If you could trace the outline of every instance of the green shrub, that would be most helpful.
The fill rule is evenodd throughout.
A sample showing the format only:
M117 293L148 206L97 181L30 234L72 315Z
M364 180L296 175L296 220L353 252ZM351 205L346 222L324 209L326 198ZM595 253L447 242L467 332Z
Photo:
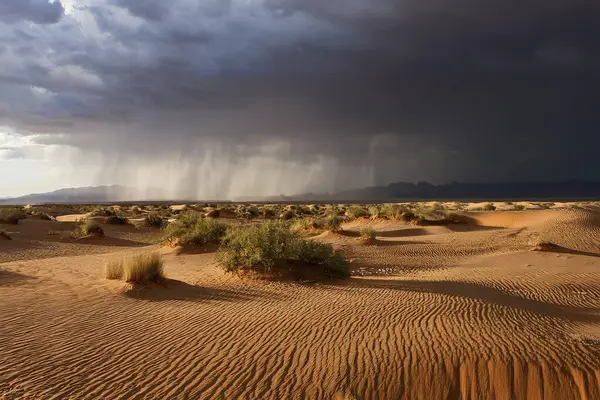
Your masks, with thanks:
M492 203L487 203L483 208L484 211L492 211L496 210L496 206Z
M166 239L172 244L184 245L187 244L202 246L212 242L217 244L224 235L227 229L227 224L212 218L205 218L200 214L196 212L183 213L180 218L168 226L166 230Z
M106 224L117 225L125 225L129 223L129 220L125 217L114 215L112 216L106 217L103 222Z
M26 214L23 212L21 208L15 207L10 207L8 208L0 208L0 223L5 224L10 224L15 225L19 223L19 221L26 218Z
M260 269L267 273L271 273L273 268L277 262L281 262L286 260L289 254L289 243L293 240L294 234L282 224L274 223L266 223L259 226L242 226L233 228L229 230L223 239L221 247L218 254L218 258L227 271L234 271L240 268Z
M151 212L144 218L144 222L145 226L150 227L163 228L166 224L166 219L162 217L162 216L155 212Z
M269 274L273 273L276 267L290 266L296 261L323 268L323 272L331 273L337 276L349 276L349 268L343 257L336 255L331 245L305 240L298 234L291 231L284 225L280 223L266 223L259 226L240 226L229 230L225 236L217 256L226 271L231 272L248 269Z
M155 253L142 254L127 258L121 261L108 263L105 268L105 277L108 279L121 279L127 282L136 283L156 282L159 283L163 281L165 277L163 269L163 262L161 254Z

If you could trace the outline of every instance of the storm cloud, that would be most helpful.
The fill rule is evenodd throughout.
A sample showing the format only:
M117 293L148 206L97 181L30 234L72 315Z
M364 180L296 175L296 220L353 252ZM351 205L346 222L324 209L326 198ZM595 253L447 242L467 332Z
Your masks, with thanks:
M173 1L87 0L67 2L34 0L1 2L0 11L0 124L32 137L35 145L60 145L78 149L82 159L72 161L98 164L97 180L107 183L163 184L174 192L201 197L329 191L402 180L466 181L600 179L596 152L600 143L600 116L596 109L600 99L600 7L595 1L575 0L485 1L349 0Z

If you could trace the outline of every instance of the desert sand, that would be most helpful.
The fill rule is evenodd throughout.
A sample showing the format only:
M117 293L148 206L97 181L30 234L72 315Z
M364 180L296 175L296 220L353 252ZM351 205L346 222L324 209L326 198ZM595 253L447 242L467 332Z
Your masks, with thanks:
M379 399L600 399L600 206L584 205L578 207L517 211L466 212L470 223L442 226L413 226L400 221L361 219L346 223L341 233L323 233L314 239L332 243L351 261L353 276L346 280L309 283L258 281L227 274L219 267L212 252L181 254L157 244L157 232L125 226L106 226L104 239L81 242L61 239L60 231L69 231L77 216L66 216L64 222L29 220L5 228L14 240L0 242L0 399L323 399L342 398ZM155 249L165 254L167 281L162 285L137 286L104 279L103 266L108 261ZM367 224L378 230L376 241L367 245L357 240L355 232Z

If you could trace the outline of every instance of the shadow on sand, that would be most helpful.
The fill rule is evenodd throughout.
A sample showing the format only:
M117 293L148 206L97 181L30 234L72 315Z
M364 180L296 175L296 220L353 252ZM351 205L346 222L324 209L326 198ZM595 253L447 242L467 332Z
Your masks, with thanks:
M501 291L497 289L471 282L441 281L370 279L358 279L354 278L344 284L335 285L350 291L354 287L384 289L428 293L434 293L480 301L488 304L516 309L533 313L543 316L563 319L574 322L584 322L589 323L600 322L600 310L596 308L582 308L550 303L526 298Z
M182 281L170 279L167 279L159 284L134 285L131 289L125 292L125 296L135 299L154 302L178 300L183 301L201 302L206 301L249 301L268 296L263 291L249 287L236 286L235 288L229 289L192 285ZM270 292L268 295L269 299L273 299L274 295Z
M4 270L0 270L0 285L8 285L18 283L22 283L28 281L36 280L36 278L26 275L21 274L16 272Z

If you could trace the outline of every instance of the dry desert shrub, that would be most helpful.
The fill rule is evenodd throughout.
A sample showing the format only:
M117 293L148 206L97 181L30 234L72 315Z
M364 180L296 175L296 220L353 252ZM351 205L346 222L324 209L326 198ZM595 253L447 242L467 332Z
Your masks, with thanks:
M126 217L116 215L110 216L109 216L104 219L104 223L106 224L115 225L126 225L130 222L129 221Z
M360 232L360 238L365 241L370 242L375 240L376 238L377 232L373 227L369 226L360 229L359 234Z
M9 207L7 208L0 208L0 223L5 224L10 224L14 225L18 224L20 220L27 218L25 214L20 208L16 207Z
M350 206L346 211L345 215L351 219L356 219L366 217L370 216L368 211L365 207L357 206Z
M79 238L87 236L96 236L100 237L104 236L104 232L101 226L96 222L92 220L84 220L80 221L78 227L70 234L74 238Z
M492 211L496 210L496 206L492 203L487 203L483 208L484 211Z
M148 227L163 228L166 224L166 219L156 212L150 212L144 219L144 225Z
M163 281L165 277L163 269L163 260L159 253L154 252L152 253L142 254L130 257L123 260L109 263L105 267L105 275L106 279L112 279L123 280L132 283L139 283L154 282L159 283Z
M343 221L343 217L336 215L331 215L325 219L323 225L325 229L330 231L333 232L338 232L342 230L341 225Z

